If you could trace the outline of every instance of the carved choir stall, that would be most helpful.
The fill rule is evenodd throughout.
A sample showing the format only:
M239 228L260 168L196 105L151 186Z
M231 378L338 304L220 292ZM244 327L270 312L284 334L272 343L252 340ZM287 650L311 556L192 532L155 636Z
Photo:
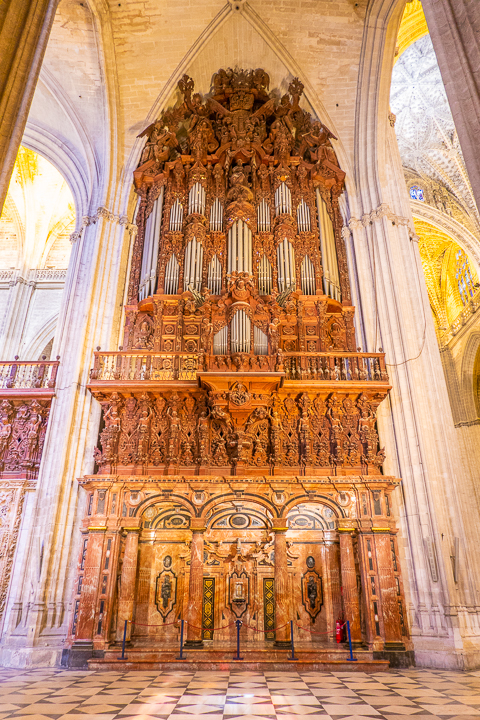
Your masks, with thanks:
M381 473L384 454L378 443L375 412L390 388L382 353L362 353L356 344L339 200L345 184L327 128L299 106L304 86L295 78L280 101L268 92L269 78L265 71L219 70L208 99L194 93L194 82L185 75L178 85L184 100L144 131L145 145L134 179L139 199L136 214L137 231L131 263L123 345L118 352L97 352L89 388L104 409L96 456L96 473L80 480L88 496L67 663L75 666L94 654L98 661L116 657L126 621L130 658L156 660L178 646L179 618L187 620L186 646L227 648L235 634L234 620L242 619L244 638L260 651L272 642L281 649L289 641L289 621L293 619L301 647L317 656L334 649L335 621L350 620L353 641L370 657L408 658L409 643L391 495L398 481Z

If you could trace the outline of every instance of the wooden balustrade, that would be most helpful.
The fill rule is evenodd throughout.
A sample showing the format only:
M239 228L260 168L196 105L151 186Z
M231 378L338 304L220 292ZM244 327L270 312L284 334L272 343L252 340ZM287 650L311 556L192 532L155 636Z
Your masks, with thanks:
M126 382L178 380L195 381L198 372L284 372L287 380L307 380L334 382L389 382L384 353L351 353L347 352L305 353L285 353L280 357L243 354L228 356L191 354L187 353L160 353L140 351L120 351L116 352L96 352L93 368L90 377L91 381Z
M59 358L54 361L20 361L16 358L12 361L6 361L0 362L0 390L2 394L6 391L11 391L13 395L16 391L33 390L53 390L55 388L56 380L59 364Z

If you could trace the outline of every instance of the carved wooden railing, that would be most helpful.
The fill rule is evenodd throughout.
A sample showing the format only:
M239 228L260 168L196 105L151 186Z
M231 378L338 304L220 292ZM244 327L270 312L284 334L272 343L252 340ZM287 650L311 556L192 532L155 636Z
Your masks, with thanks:
M334 352L330 353L289 353L284 356L284 368L287 380L303 380L308 379L313 380L371 382L389 382L385 364L385 355L381 353L361 353Z
M54 390L59 364L59 359L52 361L19 361L16 357L14 361L6 362L0 362L0 391L6 391L31 390L35 389L44 390Z
M91 381L147 381L170 380L196 380L198 368L198 355L183 353L159 353L136 351L125 351L121 352L95 352L94 366L90 374Z
M126 382L177 380L195 381L199 371L220 372L265 372L284 371L287 380L303 380L367 382L381 382L388 383L384 353L353 353L343 352L321 353L284 353L281 359L275 356L257 356L244 354L236 356L202 356L200 368L198 354L184 353L159 353L140 351L122 351L120 352L96 352L93 368L90 375L90 381Z

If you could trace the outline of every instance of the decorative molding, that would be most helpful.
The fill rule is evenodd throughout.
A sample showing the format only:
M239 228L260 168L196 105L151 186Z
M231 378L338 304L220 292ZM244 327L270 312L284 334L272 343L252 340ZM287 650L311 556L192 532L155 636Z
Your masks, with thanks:
M83 216L82 222L83 228L97 223L98 220L103 219L113 223L117 223L122 226L132 235L136 235L137 231L137 226L129 221L128 217L124 215L120 216L113 213L101 205L93 216ZM70 237L75 234L77 236L74 241L80 237L82 230L77 233L73 233Z
M410 218L397 215L393 212L387 203L383 203L367 214L362 215L361 219L353 217L349 219L348 224L343 226L342 231L342 235L346 240L350 235L352 230L366 227L384 218L391 221L393 225L404 226L408 228L411 239L416 239L414 231L410 223Z
M47 282L51 281L64 282L67 274L67 269L44 268L46 269L37 269L30 272L35 274L34 275L36 282Z

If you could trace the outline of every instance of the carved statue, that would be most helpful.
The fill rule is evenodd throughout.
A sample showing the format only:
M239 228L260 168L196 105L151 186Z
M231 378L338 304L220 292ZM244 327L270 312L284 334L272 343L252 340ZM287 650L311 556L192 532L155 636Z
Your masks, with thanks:
M313 612L316 606L317 599L318 593L317 584L312 576L310 576L307 583L307 594L310 607Z
M162 583L161 590L162 605L164 609L167 609L172 593L172 586L171 579L169 575L165 575Z

